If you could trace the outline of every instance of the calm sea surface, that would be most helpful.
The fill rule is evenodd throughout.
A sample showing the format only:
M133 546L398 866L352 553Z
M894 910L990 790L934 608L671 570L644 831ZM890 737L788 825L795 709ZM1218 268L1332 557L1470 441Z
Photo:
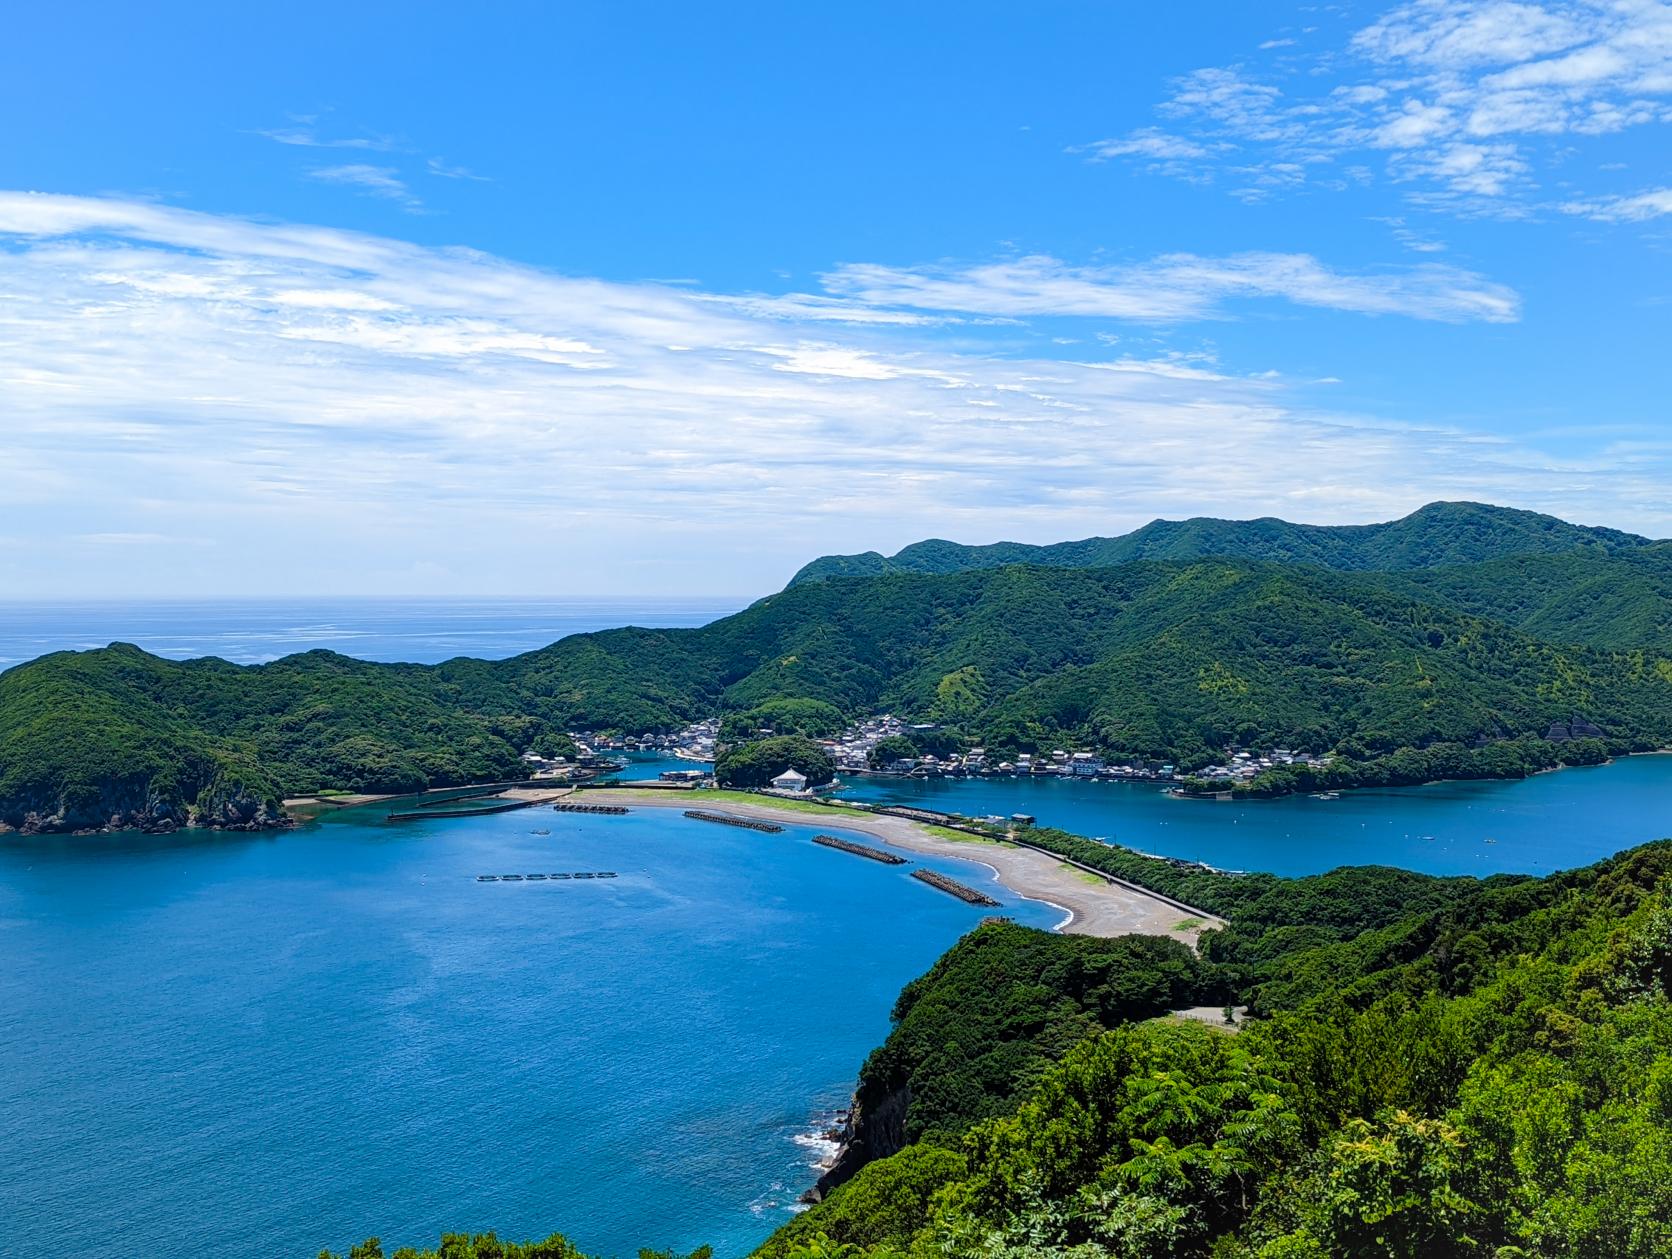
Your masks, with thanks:
M747 598L693 599L331 599L50 603L0 602L0 670L58 650L86 650L125 640L161 657L180 658L211 655L240 663L258 663L319 647L370 660L433 663L459 655L499 659L542 647L566 635L628 625L661 628L700 625L743 608Z
M711 1242L722 1257L741 1255L784 1218L815 1173L816 1132L846 1099L863 1056L884 1036L893 997L981 915L895 870L811 845L809 826L771 837L643 810L618 819L537 812L391 826L378 808L337 813L285 835L0 840L0 1204L8 1254L28 1258L129 1254L310 1257L375 1233L391 1245L432 1241L446 1227L534 1237L558 1228L606 1255ZM1154 787L1070 781L858 779L847 794L978 814L1028 812L1049 824L1227 868L1302 873L1374 861L1441 873L1542 872L1581 864L1672 831L1672 756L1654 756L1530 779L1240 804L1169 800ZM620 624L701 624L737 603L343 601L315 604L0 606L0 657L128 639L159 653L261 660L319 645L390 661L514 654L568 633ZM611 881L477 884L477 873L618 870ZM1051 926L1058 911L993 890L1020 921ZM927 862L991 888L983 867ZM653 776L664 763L638 757L632 775Z
M562 1229L589 1250L626 1256L640 1247L715 1245L720 1256L740 1256L784 1219L815 1175L816 1132L846 1100L865 1054L884 1037L894 996L983 914L890 868L811 844L812 826L768 836L646 809L615 819L538 811L389 825L378 809L339 813L282 836L33 840L0 843L0 1209L7 1256L289 1256L304 1259L375 1233L389 1243L433 1242L442 1229L489 1229L520 1238ZM1060 911L1004 893L980 865L925 862L992 891L1020 921L1049 927ZM480 884L476 874L618 870L615 881Z
M840 793L849 798L907 804L973 815L1029 813L1046 824L1158 854L1202 861L1222 869L1261 870L1296 876L1346 864L1388 864L1437 874L1546 873L1589 863L1636 844L1672 835L1672 755L1631 756L1605 766L1562 770L1520 781L1452 783L1398 789L1346 792L1331 802L1303 795L1241 803L1174 799L1153 785L1051 779L927 780L857 777Z

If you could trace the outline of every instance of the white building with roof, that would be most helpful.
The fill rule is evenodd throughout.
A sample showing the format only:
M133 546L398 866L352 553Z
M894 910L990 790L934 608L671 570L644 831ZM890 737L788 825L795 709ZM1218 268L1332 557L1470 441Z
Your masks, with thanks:
M809 779L792 767L789 767L771 780L772 789L783 791L801 793L806 792Z

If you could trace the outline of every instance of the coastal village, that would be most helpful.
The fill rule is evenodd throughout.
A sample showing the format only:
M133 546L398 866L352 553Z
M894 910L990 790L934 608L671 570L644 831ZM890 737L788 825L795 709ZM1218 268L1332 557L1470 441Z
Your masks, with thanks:
M939 755L929 752L878 762L873 752L888 739L925 740L942 732L937 723L907 721L888 713L853 723L837 737L816 740L831 756L838 774L926 777L1050 777L1097 780L1175 782L1180 775L1174 763L1141 757L1107 757L1094 750L1054 749L1048 752L1018 753L1013 760L991 757L983 746ZM587 732L570 732L581 755L577 763L525 755L536 777L587 777L614 764L610 755L621 752L658 752L671 758L712 765L720 738L721 719L713 716L672 733L625 736ZM1267 749L1226 748L1224 762L1191 771L1191 777L1228 786L1247 781L1281 765L1327 765L1334 756L1279 747ZM664 771L664 780L698 783L708 776L704 769Z

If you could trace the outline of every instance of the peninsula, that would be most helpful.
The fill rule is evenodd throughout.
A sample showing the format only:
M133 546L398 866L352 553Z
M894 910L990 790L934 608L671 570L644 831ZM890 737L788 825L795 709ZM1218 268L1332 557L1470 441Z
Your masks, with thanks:
M1183 777L1225 764L1231 748L1287 748L1308 758L1220 788L1257 794L1524 774L1672 745L1672 545L1501 508L1439 503L1389 525L1341 529L1254 522L1192 522L1148 531L1168 546L1064 544L1067 549L936 553L938 570L839 575L853 564L825 563L744 611L693 630L622 629L574 636L510 660L384 666L317 651L247 668L212 659L167 662L129 646L47 656L0 674L0 826L30 832L189 825L253 828L283 824L282 798L325 790L384 793L520 778L525 753L562 748L572 731L664 732L718 716L735 765L773 774L784 766L739 747L764 736L828 739L832 727L884 711L935 725L942 746L1015 759L1063 748L1168 764Z
M767 797L739 798L736 793L628 791L599 788L584 792L587 802L681 809L723 797L726 812L788 825L827 825L877 838L892 848L925 855L979 863L993 872L1002 886L1021 897L1054 905L1066 915L1056 929L1068 933L1107 937L1138 933L1170 937L1194 944L1201 931L1225 926L1221 918L1119 877L1113 870L1101 874L1088 865L1073 865L1069 856L1013 840L983 838L909 818L848 807L827 807L796 801L793 808Z

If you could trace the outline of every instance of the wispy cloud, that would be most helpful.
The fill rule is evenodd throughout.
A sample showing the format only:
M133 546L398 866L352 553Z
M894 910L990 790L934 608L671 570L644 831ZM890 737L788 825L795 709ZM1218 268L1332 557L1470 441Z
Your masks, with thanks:
M1590 200L1563 203L1560 208L1565 212L1607 222L1638 222L1672 214L1672 188L1660 188L1638 193Z
M1514 322L1519 316L1520 298L1512 289L1465 270L1432 264L1377 273L1340 273L1305 254L1244 253L1220 258L1177 253L1129 267L1074 267L1044 255L966 267L896 268L854 263L822 277L833 293L870 304L1016 317L1073 316L1164 322L1223 317L1228 302L1255 299L1282 300L1309 307L1453 322Z
M1302 57L1200 69L1179 79L1157 109L1170 125L1165 134L1150 127L1084 147L1096 156L1155 159L1164 143L1170 150L1164 172L1198 180L1219 177L1234 191L1281 186L1345 186L1344 163L1375 161L1383 174L1423 203L1471 212L1524 213L1535 202L1541 163L1553 159L1549 145L1672 121L1672 5L1662 0L1417 0L1396 6L1336 46ZM1245 182L1266 171L1264 182Z
M448 163L438 158L432 157L426 160L428 173L443 178L482 182L493 182L490 177L478 174L465 167Z
M258 130L254 133L280 144L295 147L358 150L380 152L396 151L406 146L394 137L371 134L330 136L321 134L318 125L319 115L299 115L293 117L287 126Z
M1486 497L1663 532L1672 521L1672 449L1648 435L1566 458L1479 432L1331 412L1258 369L1127 349L1063 360L947 335L927 317L870 299L1059 309L1051 284L1100 309L1109 279L1039 264L997 283L956 271L935 280L956 290L929 298L915 275L844 268L846 291L815 297L728 294L558 275L479 253L303 225L258 223L137 202L0 193L0 457L7 470L8 531L30 539L0 555L0 582L14 592L97 585L111 593L155 592L158 579L237 592L433 590L506 591L560 570L567 589L767 590L813 552L897 545L915 536L1055 538L1118 529L1155 515L1269 513L1327 521L1384 518L1436 497ZM1305 263L1172 258L1156 264L1185 304L1277 287L1289 299L1394 309L1413 299Z
M1141 128L1119 139L1109 139L1078 147L1071 151L1089 153L1098 158L1107 159L1128 156L1134 156L1163 161L1187 161L1205 159L1211 156L1212 150L1204 144L1165 132L1157 127Z
M293 115L285 126L258 130L252 133L291 148L350 150L397 155L395 160L418 159L413 144L395 137L378 134L338 135L326 134L321 127L322 114ZM350 187L362 193L393 201L414 212L422 207L422 200L411 191L411 178L395 164L349 163L306 170L307 178ZM416 170L417 175L453 180L488 183L494 180L465 166L429 155Z
M422 209L423 201L413 193L394 167L365 164L346 164L332 167L314 168L308 172L308 178L318 181L350 187L363 194L393 201L410 210Z

